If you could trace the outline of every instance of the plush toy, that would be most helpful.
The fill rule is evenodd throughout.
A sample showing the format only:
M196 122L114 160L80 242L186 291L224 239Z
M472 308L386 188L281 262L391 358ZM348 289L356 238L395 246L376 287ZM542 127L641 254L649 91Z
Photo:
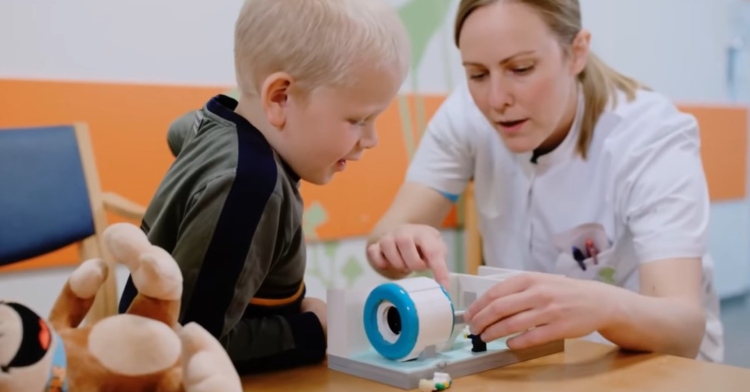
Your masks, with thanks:
M126 314L107 317L91 325L79 326L92 305L95 295L107 276L109 265L98 259L84 261L69 277L46 321L21 303L0 303L0 392L31 392L54 391L89 392L109 391L202 392L242 392L240 378L223 348L212 335L194 322L181 327L177 322L182 288L182 275L173 258L165 250L151 245L142 231L129 223L118 223L106 228L104 242L116 261L128 267L139 293Z

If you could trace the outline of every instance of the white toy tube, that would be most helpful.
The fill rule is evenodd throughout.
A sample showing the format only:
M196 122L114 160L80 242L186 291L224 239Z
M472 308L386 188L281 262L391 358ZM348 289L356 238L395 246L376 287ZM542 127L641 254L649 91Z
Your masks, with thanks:
M451 339L454 327L454 309L451 299L442 287L432 279L425 277L417 277L383 284L375 288L370 294L365 302L363 316L366 335L372 346L378 353L391 360L406 361L417 358L424 349L434 345L437 350Z

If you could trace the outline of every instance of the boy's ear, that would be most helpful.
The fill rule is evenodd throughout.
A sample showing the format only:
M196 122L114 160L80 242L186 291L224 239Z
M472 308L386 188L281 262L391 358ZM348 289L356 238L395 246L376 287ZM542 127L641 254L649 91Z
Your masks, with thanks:
M261 92L261 101L268 120L271 125L280 130L284 127L286 120L287 110L291 84L292 84L292 79L290 75L286 73L279 72L270 75L265 80Z

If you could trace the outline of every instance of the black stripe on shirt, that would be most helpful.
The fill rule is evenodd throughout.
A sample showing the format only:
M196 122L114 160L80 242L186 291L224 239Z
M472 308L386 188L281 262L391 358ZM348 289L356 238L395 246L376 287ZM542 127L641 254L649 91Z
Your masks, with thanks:
M193 295L182 323L196 322L201 325L214 336L220 337L224 328L225 313L232 301L235 292L237 279L241 275L253 237L277 182L277 168L272 149L261 133L246 120L233 111L234 101L225 96L218 96L207 103L208 110L236 124L238 141L238 160L235 178L219 217L193 290Z

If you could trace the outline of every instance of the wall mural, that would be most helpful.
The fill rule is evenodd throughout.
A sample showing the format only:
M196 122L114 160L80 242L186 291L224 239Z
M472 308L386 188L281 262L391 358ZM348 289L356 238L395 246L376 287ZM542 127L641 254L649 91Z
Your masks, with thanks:
M386 210L397 191L427 123L453 86L454 75L460 74L453 44L451 12L457 7L455 0L392 0L406 25L412 42L412 68L404 90L377 121L380 146L366 153L363 160L350 166L327 186L321 187L303 184L301 190L305 203L304 224L308 242L308 286L311 296L323 296L326 288L349 287L382 279L369 267L365 259L365 237L379 218ZM0 128L87 122L89 126L100 178L103 190L115 192L142 204L147 204L173 159L165 141L166 128L179 116L202 105L212 96L219 93L236 94L231 85L202 87L175 85L20 79L0 79L0 107L5 109L0 117ZM745 197L745 165L737 165L745 159L747 113L736 108L681 105L681 109L696 115L701 123L702 149L712 200L739 200ZM452 270L462 270L463 238L460 228L463 217L463 205L460 201L444 222L443 234L449 249L448 261ZM54 267L68 267L78 262L78 247L68 247L47 255L0 269L0 273ZM120 220L115 216L109 216L111 223Z
M321 289L332 287L350 287L369 277L378 278L367 264L364 255L364 237L386 209L401 183L401 176L394 173L404 173L428 120L443 100L445 96L421 94L418 68L423 65L430 45L438 44L442 53L438 61L447 63L452 45L437 33L445 27L448 11L453 8L450 0L410 0L394 2L412 41L412 66L406 92L399 95L377 123L381 141L379 146L324 188L303 184L301 190L305 203L304 228L310 245L308 250L310 290L313 295L322 295ZM8 109L0 121L0 128L44 125L83 121L89 125L102 186L105 191L113 191L142 204L147 204L172 160L165 142L165 132L170 123L183 113L200 106L211 96L220 93L236 96L236 91L227 86L204 87L72 81L0 79L0 90L8 93L0 95L0 106ZM71 266L78 262L77 246L71 246L47 255L0 269L3 272ZM456 232L460 219L458 207L445 221L445 237L449 244L460 244L460 236ZM109 216L111 222L120 221L119 216ZM450 85L450 71L444 81Z

